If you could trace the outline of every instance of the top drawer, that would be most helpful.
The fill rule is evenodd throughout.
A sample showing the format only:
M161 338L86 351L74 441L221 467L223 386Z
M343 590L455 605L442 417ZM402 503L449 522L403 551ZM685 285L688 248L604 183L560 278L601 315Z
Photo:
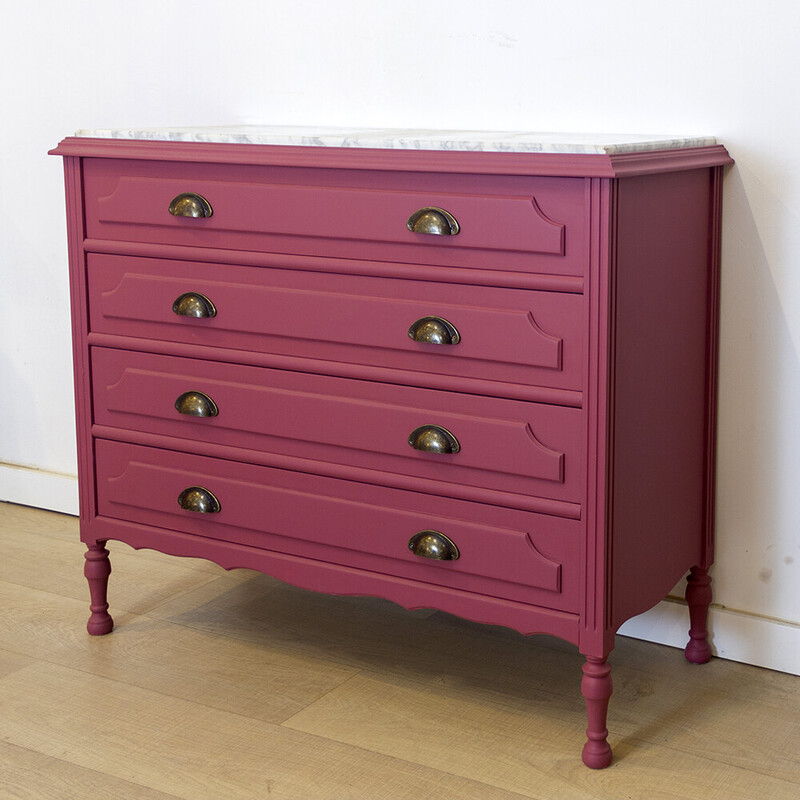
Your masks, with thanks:
M240 250L317 255L426 264L575 275L583 274L587 229L584 180L506 176L403 173L352 170L131 161L107 159L86 159L83 165L87 238ZM198 195L208 202L207 217L176 216L169 212L172 201L183 194ZM443 234L426 233L423 221L412 231L414 214L428 208L445 210L456 222L442 223Z

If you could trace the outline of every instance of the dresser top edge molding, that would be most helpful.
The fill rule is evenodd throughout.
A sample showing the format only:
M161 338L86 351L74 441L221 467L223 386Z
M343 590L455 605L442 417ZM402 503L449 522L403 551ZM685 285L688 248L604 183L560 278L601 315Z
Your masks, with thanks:
M251 141L209 140L200 134L179 138L182 129L174 129L175 138L166 138L169 132L149 134L145 131L78 131L79 135L65 138L50 154L64 156L181 161L191 162L431 172L613 178L631 175L721 166L734 163L726 149L712 137L615 137L615 141L597 144L560 145L561 152L546 143L534 150L535 143L515 144L512 136L487 144L478 139L479 134L467 132L462 139L444 140L404 137L387 139L391 144L381 146L379 137L343 138L284 136L251 137Z

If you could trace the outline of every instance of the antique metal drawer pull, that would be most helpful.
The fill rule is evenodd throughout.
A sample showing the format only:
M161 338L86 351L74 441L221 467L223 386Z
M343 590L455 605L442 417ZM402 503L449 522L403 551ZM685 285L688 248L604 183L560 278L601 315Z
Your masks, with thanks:
M414 555L423 558L437 560L457 560L460 556L459 550L453 541L440 532L432 530L427 530L416 533L409 541L408 547Z
M433 207L425 207L414 212L407 221L407 228L414 233L436 235L457 235L461 229L455 217L444 209Z
M196 391L189 391L180 395L175 402L175 408L181 414L189 416L204 417L214 417L218 415L219 411L217 406L211 397L202 392Z
M211 217L213 213L212 207L208 201L200 195L195 193L182 193L175 197L169 205L169 212L172 216L195 218L204 218Z
M443 427L436 425L425 425L416 429L409 435L408 440L409 445L417 450L430 453L445 454L454 454L459 452L461 448L460 443L454 435Z
M429 316L418 319L408 329L408 337L417 342L441 345L454 345L460 342L460 334L453 324L440 317Z
M202 294L193 292L183 294L176 299L173 304L172 309L175 315L199 318L210 318L216 316L216 309L212 301Z
M185 489L178 495L178 503L181 508L185 510L197 513L219 513L221 510L221 504L212 492L202 487L193 486Z

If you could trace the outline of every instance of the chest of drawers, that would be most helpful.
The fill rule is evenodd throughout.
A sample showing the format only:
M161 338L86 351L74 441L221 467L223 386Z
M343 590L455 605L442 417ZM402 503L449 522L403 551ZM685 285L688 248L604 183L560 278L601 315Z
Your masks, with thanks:
M605 720L612 685L607 658L621 622L653 606L689 570L690 660L701 663L711 655L706 635L713 525L715 379L721 170L731 160L720 145L576 153L480 152L130 140L71 136L53 152L65 158L75 363L82 537L91 596L90 634L105 634L113 627L106 600L109 540L256 570L319 592L383 596L409 608L431 607L482 622L558 636L575 644L586 658L582 688L589 716L583 762L594 768L611 763Z

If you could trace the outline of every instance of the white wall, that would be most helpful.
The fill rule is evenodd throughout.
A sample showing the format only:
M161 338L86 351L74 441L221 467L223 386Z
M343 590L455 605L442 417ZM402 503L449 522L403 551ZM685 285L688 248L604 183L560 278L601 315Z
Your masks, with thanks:
M669 3L626 0L543 2L536 0L391 0L174 2L146 0L124 5L103 0L12 2L6 4L0 41L1 174L0 183L0 463L0 499L74 510L75 441L73 436L65 240L60 162L44 152L77 128L159 125L263 123L713 134L726 144L738 164L727 173L725 198L719 466L718 553L714 621L716 649L728 657L800 672L800 222L800 106L798 99L800 5L792 0L673 0ZM625 629L648 638L683 642L686 626L683 610L668 603Z

